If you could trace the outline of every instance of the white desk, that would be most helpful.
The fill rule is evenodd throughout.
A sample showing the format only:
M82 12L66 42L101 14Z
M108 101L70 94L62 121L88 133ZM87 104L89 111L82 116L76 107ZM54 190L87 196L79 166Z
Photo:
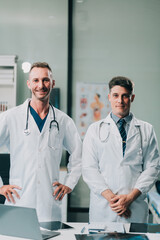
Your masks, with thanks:
M86 226L87 228L87 223L68 223L69 225L74 227L73 229L67 230L59 230L61 231L57 230L61 233L60 235L53 238L50 239L52 240L76 240L75 236L73 235L76 234L80 234L83 227ZM26 240L26 237L25 239L23 238L12 237L4 236L0 235L0 240ZM160 240L160 234L145 234L148 236L149 240ZM128 233L129 228L129 224L125 224L125 228Z

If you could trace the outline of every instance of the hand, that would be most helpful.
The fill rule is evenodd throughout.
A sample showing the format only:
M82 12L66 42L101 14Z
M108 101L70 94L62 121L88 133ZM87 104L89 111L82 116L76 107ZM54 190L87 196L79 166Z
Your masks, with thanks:
M15 188L21 190L21 188L19 186L15 185L3 185L0 189L0 194L4 196L5 196L6 199L10 202L14 203L14 204L16 203L14 198L13 195L15 195L19 200L20 198L20 197L16 190L15 189Z
M131 212L129 208L120 216L123 217L127 219L131 216Z
M109 189L107 189L105 190L100 194L110 203L111 203L111 201L116 195Z
M124 213L124 216L128 216L129 212L127 211L129 206L131 203L132 202L130 198L129 199L129 195L125 194L123 195L117 195L111 199L110 205L111 209L115 212L120 216L122 216Z
M54 186L52 187L57 186L53 194L53 196L56 196L55 200L62 200L66 193L67 195L69 193L73 190L68 187L58 182L54 182L53 185Z

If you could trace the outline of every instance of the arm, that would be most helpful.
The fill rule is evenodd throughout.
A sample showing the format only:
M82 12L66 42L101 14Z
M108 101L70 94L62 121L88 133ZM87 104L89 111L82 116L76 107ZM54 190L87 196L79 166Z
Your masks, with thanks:
M8 111L7 111L0 114L0 147L5 145L9 150L10 140L10 136L8 120L7 115L8 117ZM19 186L15 185L3 185L3 183L1 177L0 178L0 195L2 195L10 202L16 203L15 202L15 197L19 199L20 197L16 190L14 189L18 189L21 190L21 188Z
M98 137L96 133L95 126L94 124L89 127L84 139L83 143L82 162L82 172L83 178L84 180L92 191L97 194L101 195L102 192L109 188L102 175L99 168L99 162L97 149L98 147L97 142L96 142Z
M147 133L148 133L148 138L142 135L142 139L145 146L143 148L143 170L136 183L134 188L138 189L143 193L141 194L146 194L151 188L154 184L156 180L157 180L160 173L160 158L159 154L158 145L154 131L152 127L151 126L149 130L147 129L143 130Z
M7 115L7 111L0 114L0 147L5 146L8 148L9 148L10 135L9 131L8 122Z
M57 186L53 194L53 195L57 197L54 199L59 200L57 199L62 200L65 195L66 194L71 192L77 183L81 175L81 160L82 144L81 140L75 125L72 119L67 116L64 123L64 138L63 142L64 148L68 151L69 155L70 153L69 160L67 167L68 173L67 171L67 176L65 180L65 185L62 184L58 182L53 183L53 186Z
M128 194L118 195L112 199L111 206L112 210L118 213L118 215L121 215L132 203L134 201L142 194L146 194L150 189L158 178L160 166L159 162L160 160L159 156L157 143L155 134L151 125L147 125L149 129L145 129L145 133L148 133L148 141L146 136L145 140L144 142L144 137L142 138L144 146L143 149L143 170L138 179L133 190Z

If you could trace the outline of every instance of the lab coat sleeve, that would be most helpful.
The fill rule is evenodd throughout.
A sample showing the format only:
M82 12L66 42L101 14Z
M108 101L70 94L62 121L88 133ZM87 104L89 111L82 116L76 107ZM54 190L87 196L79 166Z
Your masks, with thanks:
M109 188L102 175L99 169L99 163L97 151L97 145L95 141L96 141L97 137L94 130L94 125L91 125L88 129L87 134L86 132L85 138L83 142L82 161L82 175L84 180L88 185L91 191L92 190L94 193L101 194L104 190L109 189Z
M81 175L82 163L82 142L80 138L79 134L75 125L72 119L68 117L68 118L65 124L65 135L63 143L64 147L68 152L70 156L69 157L68 163L67 166L67 175L65 183L66 187L67 186L73 190L73 189L77 183Z
M5 147L9 148L9 131L7 121L7 112L3 112L5 113L1 113L0 116L0 147L7 146ZM1 176L0 177L0 187L3 186L3 182Z
M139 189L143 194L145 194L151 189L155 182L158 178L160 174L160 157L158 147L158 145L153 127L151 127L150 136L146 147L146 151L144 151L143 162L143 170L136 183L135 188ZM142 138L144 141L143 137L142 135Z
M4 146L5 144L9 149L9 133L8 122L7 115L7 111L5 112L0 114L0 147Z

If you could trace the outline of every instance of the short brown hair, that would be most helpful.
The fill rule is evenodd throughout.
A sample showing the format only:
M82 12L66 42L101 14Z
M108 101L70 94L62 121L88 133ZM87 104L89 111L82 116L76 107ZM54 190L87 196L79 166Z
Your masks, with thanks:
M48 63L44 62L37 62L33 63L30 69L30 73L31 71L34 67L41 68L48 68L48 69L52 74L52 71Z
M130 93L131 94L133 93L134 85L134 83L128 78L122 76L119 76L112 78L109 83L109 90L111 91L112 88L117 85L123 87L127 89Z

